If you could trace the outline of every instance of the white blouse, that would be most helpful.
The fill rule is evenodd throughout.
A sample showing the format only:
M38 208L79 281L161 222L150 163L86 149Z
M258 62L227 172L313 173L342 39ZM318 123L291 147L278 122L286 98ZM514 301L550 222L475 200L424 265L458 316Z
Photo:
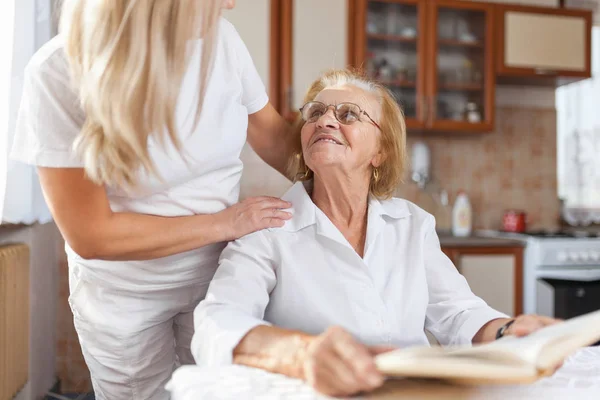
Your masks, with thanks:
M364 258L360 257L341 233L328 218L312 201L302 183L297 183L282 197L293 204L293 218L283 227L253 233L229 244L222 253L219 266L205 298L195 310L195 332L192 343L192 352L199 365L227 364L232 362L232 351L249 330L259 325L274 325L318 335L334 324L343 327L363 343L403 347L429 344L424 329L432 333L440 343L445 345L470 344L474 335L488 321L506 316L490 307L469 289L467 282L441 250L433 216L406 200L395 198L383 201L370 197Z

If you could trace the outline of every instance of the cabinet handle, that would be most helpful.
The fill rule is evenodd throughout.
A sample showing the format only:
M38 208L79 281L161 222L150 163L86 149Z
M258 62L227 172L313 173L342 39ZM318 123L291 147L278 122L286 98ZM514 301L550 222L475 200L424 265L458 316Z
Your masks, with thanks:
M431 123L433 123L437 118L437 96L431 96Z
M555 70L548 69L542 68L535 68L534 70L537 75L557 75L557 71Z

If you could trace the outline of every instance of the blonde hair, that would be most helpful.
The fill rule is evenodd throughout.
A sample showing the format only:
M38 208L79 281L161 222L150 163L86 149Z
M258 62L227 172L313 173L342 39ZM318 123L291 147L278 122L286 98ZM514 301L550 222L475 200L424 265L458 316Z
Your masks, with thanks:
M378 168L378 179L371 177L370 188L370 193L381 200L391 197L402 180L405 171L407 154L406 147L406 126L403 112L389 90L380 84L368 78L359 71L341 70L329 70L311 84L303 101L308 102L314 100L321 91L330 87L343 86L353 86L375 95L382 109L382 116L378 123L381 128L381 137L380 146L384 155L382 163ZM300 136L304 122L299 115L294 132L294 151L295 155L290 162L288 170L290 176L295 181L305 181L313 178L313 173L307 166L303 157Z
M63 0L60 29L65 38L65 50L86 118L84 125L75 143L75 149L82 158L87 176L96 183L133 188L136 184L137 174L141 168L158 177L155 166L149 155L148 140L151 135L162 145L169 139L177 149L181 150L175 119L175 112L181 84L191 56L189 41L203 37L199 95L195 122L198 122L206 87L207 77L210 73L221 0Z

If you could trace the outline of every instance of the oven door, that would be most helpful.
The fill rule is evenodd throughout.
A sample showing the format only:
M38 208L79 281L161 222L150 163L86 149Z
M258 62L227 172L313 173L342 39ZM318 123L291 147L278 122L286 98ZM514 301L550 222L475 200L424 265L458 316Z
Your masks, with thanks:
M567 319L600 309L600 266L596 267L551 269L538 270L536 278L536 313L556 318Z

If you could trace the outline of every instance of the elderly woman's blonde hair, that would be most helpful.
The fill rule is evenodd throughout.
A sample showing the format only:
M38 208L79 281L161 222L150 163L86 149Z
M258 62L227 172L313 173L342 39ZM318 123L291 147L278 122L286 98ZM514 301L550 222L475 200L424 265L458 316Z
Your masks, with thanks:
M384 86L366 77L362 73L348 70L332 70L325 73L311 84L304 99L305 103L314 100L321 91L330 87L353 86L363 90L374 95L381 106L381 117L378 123L381 128L381 139L379 144L384 156L381 164L371 176L370 193L380 199L386 199L392 196L401 182L405 172L407 155L406 148L406 125L403 112L391 92ZM295 156L291 161L288 169L290 177L295 181L305 181L313 178L313 173L306 164L302 152L300 133L304 122L299 116L294 133L294 152Z
M96 183L122 186L126 188L135 187L138 173L142 169L157 176L155 167L148 152L148 139L152 135L160 145L169 140L181 151L175 120L175 111L183 78L191 56L190 40L203 38L196 122L198 121L212 63L217 24L222 0L62 0L60 28L65 38L65 51L86 118L83 128L75 143L75 148L83 161L86 175Z

